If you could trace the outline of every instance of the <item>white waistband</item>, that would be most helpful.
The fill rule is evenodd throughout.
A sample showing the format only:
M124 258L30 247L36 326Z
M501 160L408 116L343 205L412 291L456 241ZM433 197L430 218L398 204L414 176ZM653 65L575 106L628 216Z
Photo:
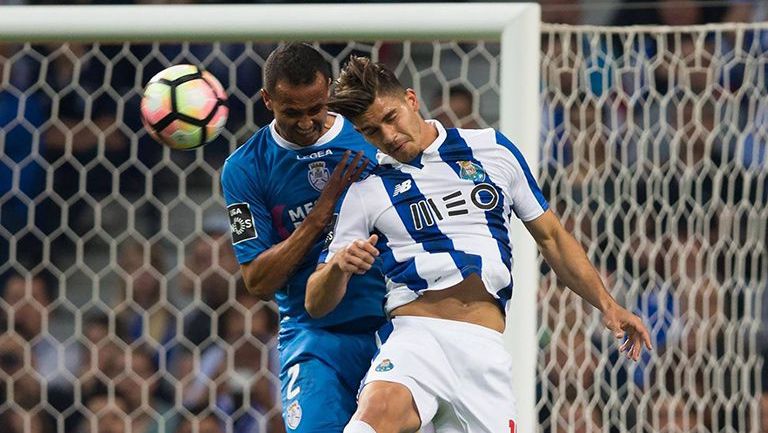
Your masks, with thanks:
M422 328L427 328L432 332L469 334L476 337L494 340L501 343L503 334L497 331L487 327L470 323L460 321L420 316L397 316L391 319L395 330L400 326Z

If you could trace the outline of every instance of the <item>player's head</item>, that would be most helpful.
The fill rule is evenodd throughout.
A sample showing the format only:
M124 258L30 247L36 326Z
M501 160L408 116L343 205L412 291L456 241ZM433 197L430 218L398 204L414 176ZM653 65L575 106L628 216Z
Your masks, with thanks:
M279 47L268 56L263 69L263 83L262 96L266 106L274 114L277 130L284 139L299 145L306 146L314 144L323 133L327 112L327 103L331 74L329 65L319 52L309 45L302 43L289 43Z
M373 62L369 58L352 56L342 70L333 90L329 103L329 108L343 115L352 121L365 138L383 152L402 162L410 161L429 145L435 136L429 134L432 129L419 114L419 102L413 89L405 89L391 70L382 64Z

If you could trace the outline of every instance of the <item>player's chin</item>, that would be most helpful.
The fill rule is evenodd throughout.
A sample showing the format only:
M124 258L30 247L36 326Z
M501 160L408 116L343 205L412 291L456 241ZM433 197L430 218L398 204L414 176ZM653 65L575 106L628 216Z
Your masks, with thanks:
M401 151L396 152L393 154L391 154L392 157L399 161L403 163L407 163L411 161L415 158L418 153L409 152L404 150L404 149L399 150Z

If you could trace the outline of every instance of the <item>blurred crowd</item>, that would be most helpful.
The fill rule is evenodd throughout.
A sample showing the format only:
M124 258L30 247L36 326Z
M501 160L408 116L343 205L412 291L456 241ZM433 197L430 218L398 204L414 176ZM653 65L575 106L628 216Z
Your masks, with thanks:
M259 98L262 62L275 45L246 43L188 44L46 44L26 46L0 43L0 126L4 145L0 162L0 264L0 422L3 432L282 432L276 357L278 320L275 306L246 293L229 242L229 229L218 201L218 169L231 150L271 119ZM763 361L768 340L768 104L768 29L622 35L592 30L564 31L545 26L542 32L542 127L541 182L552 206L593 257L611 292L650 323L655 349L635 366L619 358L612 340L598 332L599 318L555 281L545 265L540 293L539 412L543 431L598 432L623 424L638 431L768 431L768 383ZM168 64L205 64L229 92L230 119L221 138L197 153L170 152L152 141L142 130L138 107L143 84ZM735 0L705 7L702 1L620 1L602 24L694 25L709 22L766 20L764 1ZM481 127L492 125L482 110L479 87L467 79L427 92L425 112L448 126ZM593 24L589 1L549 0L541 2L545 23ZM331 57L344 56L360 48L331 44L321 46ZM385 44L377 48L380 60L397 62L399 48ZM762 427L740 425L760 410ZM743 404L759 391L763 409ZM455 44L469 58L475 46Z
M110 305L97 301L79 309L75 319L77 332L64 339L54 339L49 313L65 300L55 279L48 273L9 273L1 286L0 375L2 379L2 396L12 399L15 405L4 405L0 413L4 432L192 432L283 432L279 409L279 388L276 343L278 320L274 306L249 295L235 277L237 267L226 232L207 232L195 241L185 261L180 291L196 301L183 306L168 302L164 293L167 289L162 258L138 242L122 243L118 256L118 271L126 277L119 298Z
M638 313L650 327L654 349L635 365L620 358L611 337L599 332L599 317L570 294L544 265L540 302L540 351L539 415L544 431L618 431L616 426L651 432L768 431L768 371L763 365L768 349L768 237L764 223L768 217L768 84L768 25L731 30L691 29L685 31L607 32L589 28L571 30L545 25L542 42L543 109L541 175L549 202L600 267L604 281L615 297ZM766 20L766 2L734 1L707 7L697 1L628 2L638 7L617 11L610 24L687 26L713 22ZM583 17L577 13L550 15L551 21L578 24Z

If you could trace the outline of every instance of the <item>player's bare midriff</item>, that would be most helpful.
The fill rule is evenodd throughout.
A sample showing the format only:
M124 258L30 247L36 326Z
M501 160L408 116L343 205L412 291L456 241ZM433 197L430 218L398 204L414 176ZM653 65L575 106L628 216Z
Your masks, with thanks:
M472 274L460 283L447 289L423 292L419 298L405 305L396 308L391 312L391 316L416 316L437 318L465 322L482 326L498 331L503 332L505 324L504 316L497 301L486 290L480 277L476 274Z

